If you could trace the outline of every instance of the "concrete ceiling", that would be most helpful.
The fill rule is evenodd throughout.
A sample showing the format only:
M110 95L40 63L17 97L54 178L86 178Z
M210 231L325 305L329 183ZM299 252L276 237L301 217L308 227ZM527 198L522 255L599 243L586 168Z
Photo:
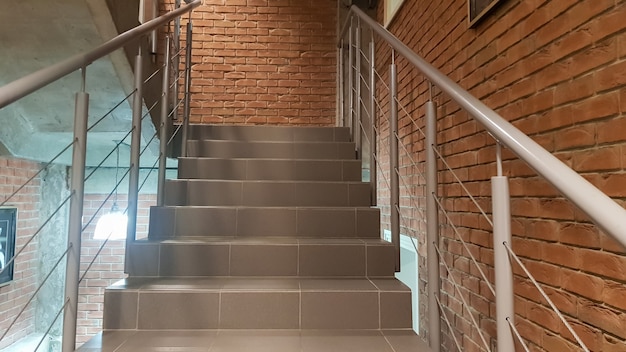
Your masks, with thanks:
M76 54L93 48L117 34L104 0L3 0L3 8L0 14L0 86ZM48 161L72 141L75 93L80 90L80 72L76 72L0 110L0 153L3 149L14 156L39 161ZM88 66L86 90L90 95L89 126L106 114L113 107L123 100L132 89L132 74L125 55L119 51ZM87 161L88 165L97 165L131 127L131 101L123 103L89 133ZM152 166L158 147L155 141L147 153L151 154L141 165ZM149 117L143 125L144 135L152 136L154 129ZM128 148L120 148L122 165L128 165ZM64 154L58 163L70 164L71 150ZM106 161L107 166L115 165L115 156Z

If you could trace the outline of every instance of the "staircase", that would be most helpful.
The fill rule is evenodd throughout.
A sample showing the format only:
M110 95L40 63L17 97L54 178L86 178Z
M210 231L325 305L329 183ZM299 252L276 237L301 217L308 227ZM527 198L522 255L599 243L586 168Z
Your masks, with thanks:
M361 351L428 351L412 330L410 290L394 278L394 248L380 238L380 215L378 209L370 207L369 185L361 182L361 166L347 128L195 125L191 127L187 157L179 159L179 179L166 182L165 206L151 208L149 238L130 245L129 277L108 288L105 293L104 332L83 346L80 351L127 351L168 349L191 351Z

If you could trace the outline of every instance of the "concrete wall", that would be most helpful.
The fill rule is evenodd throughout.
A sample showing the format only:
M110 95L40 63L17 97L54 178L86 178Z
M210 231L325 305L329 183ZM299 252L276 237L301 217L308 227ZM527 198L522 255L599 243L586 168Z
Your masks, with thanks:
M329 125L334 123L335 109L335 42L337 2L333 0L207 0L194 13L194 42L192 102L192 123ZM172 0L164 9L172 8Z
M626 47L626 2L613 0L505 1L476 28L468 28L467 0L415 1L406 2L388 29L442 71L580 173L623 206L626 202L626 89L625 67ZM592 351L626 351L625 257L623 249L593 226L576 208L562 199L554 189L537 177L535 173L505 150L504 173L511 178L514 247ZM443 221L441 247L444 259L452 269L451 273L442 270L442 300L454 329L444 333L445 350L453 351L451 334L457 335L465 350L477 350L482 344L451 282L453 276L462 285L461 290L488 339L495 339L494 301L450 226ZM490 212L490 186L488 180L496 171L494 141L447 97L435 91L439 117L438 136L442 154L482 205ZM515 268L515 306L517 325L533 351L577 351L572 338L523 274ZM440 194L445 208L460 227L460 233L493 282L491 228L444 167L440 164ZM405 60L399 59L399 99L420 125L429 86L415 70L410 70ZM423 181L413 167L400 170L417 194L416 201L409 201L407 191L403 189L404 226L423 231L416 208L423 207ZM416 160L423 160L423 138L408 118L402 118L400 135ZM378 69L387 78L390 50L379 44ZM382 137L388 136L386 122L381 120ZM380 83L383 105L389 103ZM382 2L379 7L378 18L382 22Z

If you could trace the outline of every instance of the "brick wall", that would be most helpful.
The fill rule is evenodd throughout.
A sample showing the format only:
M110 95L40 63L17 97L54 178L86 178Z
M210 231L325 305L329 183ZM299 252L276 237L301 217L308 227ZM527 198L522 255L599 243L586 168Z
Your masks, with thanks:
M622 205L626 204L626 103L624 65L626 53L626 2L610 0L506 0L488 18L473 29L467 27L467 0L406 1L389 29L418 53L578 172ZM512 200L514 247L590 349L596 351L626 351L626 257L623 250L588 221L586 217L525 165L504 150L504 173L510 177ZM482 343L451 281L452 277L464 287L460 289L491 344L495 336L493 298L442 214L441 243L443 258L452 269L451 274L442 270L442 300L454 329L444 333L445 350L454 351L450 334L455 334L466 351L480 350ZM495 142L466 113L435 89L439 120L438 135L441 153L489 214L491 206L489 178L495 174ZM515 304L517 325L533 351L577 351L572 338L520 270L515 268ZM491 228L441 163L439 177L443 184L439 190L443 205L459 228L459 232L493 282L493 257ZM420 127L429 84L401 58L397 60L399 69L399 99ZM416 127L401 113L400 134L415 160L423 160L423 139ZM408 183L418 189L415 204L404 200L404 223L414 222L419 230L419 214L422 179L411 169L401 171ZM388 78L389 48L378 44L378 70L384 78ZM383 140L387 134L387 123L383 119L379 124ZM379 82L381 107L389 103ZM380 147L381 160L385 160L385 147ZM383 19L380 6L378 18ZM426 276L422 266L421 279Z
M108 286L125 277L124 268L125 240L110 240L103 246L104 240L92 239L97 221L91 223L84 231L82 237L81 264L81 276L93 260L91 268L79 288L79 307L77 327L77 343L80 345L102 330L102 318L104 290ZM147 237L149 218L149 207L156 204L156 195L146 194L140 194L138 204L137 238L143 238ZM84 204L84 221L85 225L101 205L108 195L102 194L86 194ZM119 195L117 203L121 210L125 209L127 205L127 195ZM103 214L109 211L114 202L109 199L99 214ZM99 256L94 261L95 255Z
M16 260L14 270L14 281L7 285L0 288L0 334L4 334L9 325L37 287L37 258L38 240L34 239ZM9 200L5 206L18 207L18 219L16 239L16 251L23 247L28 239L32 236L39 226L38 208L40 179L36 178L15 196ZM0 202L2 202L39 170L39 163L10 158L0 157ZM0 348L5 347L34 331L34 309L35 305L31 303L16 324L11 329L8 334L0 343Z
M334 123L335 109L335 72L336 0L206 0L193 14L194 23L191 120L197 123L328 125ZM170 1L163 9L172 8Z

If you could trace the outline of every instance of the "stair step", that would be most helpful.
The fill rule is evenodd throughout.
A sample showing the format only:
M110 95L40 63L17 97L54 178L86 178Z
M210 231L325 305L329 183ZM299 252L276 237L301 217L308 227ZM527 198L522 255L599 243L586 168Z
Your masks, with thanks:
M357 160L298 160L276 159L242 159L202 158L179 158L178 171L178 177L182 179L261 180L290 180L313 181L361 181L361 162Z
M280 141L284 142L303 141L330 142L350 142L350 136L349 127L319 127L285 126L247 125L248 126L192 124L189 129L189 140L196 140L208 139L217 140L256 141Z
M188 205L193 206L320 206L367 206L371 205L370 184L360 182L322 182L300 181L249 181L203 180L167 180L165 186L165 205L176 206Z
M191 157L245 158L301 159L356 159L355 144L351 142L268 142L253 141L251 142L239 141L212 140L191 140L187 142L187 154Z
M224 276L319 277L393 277L395 273L394 260L394 247L388 242L378 239L304 239L282 238L186 238L162 241L142 240L130 244L130 252L128 272L132 277L199 277Z
M181 206L165 206L161 207L151 207L150 214L149 239L161 239L194 236L274 237L310 237L333 238L380 238L380 209L367 207L241 207Z
M410 305L411 291L397 279L314 279L292 278L159 278L152 279L129 278L120 281L105 291L103 328L107 330L128 329L146 330L165 329L294 329L370 329L374 330L397 329L410 329L412 325Z
M224 352L431 352L426 343L412 331L408 330L282 330L202 330L198 331L174 330L144 331L128 331L110 330L99 333L76 351L81 352L95 352L110 351L125 352L148 351L183 351Z

